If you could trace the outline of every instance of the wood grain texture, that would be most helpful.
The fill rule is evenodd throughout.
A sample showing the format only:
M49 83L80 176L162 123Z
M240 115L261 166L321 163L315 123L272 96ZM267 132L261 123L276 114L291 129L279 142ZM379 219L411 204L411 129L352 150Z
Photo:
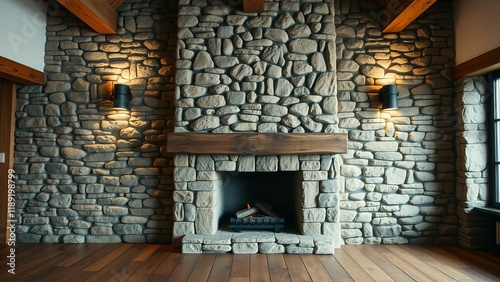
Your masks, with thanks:
M4 57L0 56L0 78L6 79L6 80L21 84L32 85L32 84L43 85L45 82L45 75L44 73L27 66L14 61Z
M354 245L347 245L343 248L349 256L369 275L373 280L378 281L390 281L393 279L384 272L384 270L379 267L369 258Z
M480 74L480 70L487 69L495 65L500 64L500 47L498 47L467 61L462 63L458 65L453 68L453 79L456 80L469 75L474 74Z
M271 278L269 274L269 265L267 260L267 256L264 254L255 254L250 256L250 277L249 281L251 282L255 281L256 282L270 282Z
M391 1L388 2L384 11L386 15L390 15L390 19L391 19L383 29L383 32L400 32L405 28L424 12L433 4L438 0L414 0L412 1L397 1L396 3L400 4L400 6L394 6ZM394 13L394 11L399 11L397 10L402 10L398 13Z
M93 29L100 34L117 34L117 23L118 15L115 9L107 1L97 0L58 0L56 1L70 11Z
M264 12L264 0L243 0L243 11L246 13L259 13Z
M5 207L8 202L8 171L13 168L14 162L14 139L15 117L16 101L15 99L17 86L13 83L0 83L0 127L2 130L2 134L0 134L0 153L5 153L5 162L0 164L0 173L2 181L0 181L0 199L3 208L0 211L0 241L5 243L10 234L10 230L7 229L8 211ZM12 179L15 185L16 179Z
M172 153L195 154L216 154L239 155L293 155L316 154L334 154L347 152L347 135L343 133L334 134L318 133L287 134L283 133L190 133L170 133L167 137L167 152Z
M116 9L120 6L126 1L124 0L106 0L106 1L112 8Z
M7 264L0 264L0 281L176 281L298 281L500 281L500 254L498 249L485 252L464 249L456 246L418 245L344 245L333 255L266 254L183 254L169 245L124 244L16 244L16 277L7 272ZM8 248L0 246L0 256L6 257Z
M232 265L233 255L231 254L219 254L216 258L211 272L209 277L207 281L210 282L228 281L229 279L230 274Z

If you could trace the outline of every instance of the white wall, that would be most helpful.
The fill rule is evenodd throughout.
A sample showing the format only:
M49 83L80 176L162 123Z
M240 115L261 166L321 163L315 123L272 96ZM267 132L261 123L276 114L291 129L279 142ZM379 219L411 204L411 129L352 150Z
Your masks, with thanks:
M500 46L500 0L454 0L454 17L456 32L456 63L457 65L484 53Z
M46 35L46 19L47 11L46 4L41 0L1 0L0 9L0 35L2 39L0 42L0 56L5 57L35 69L43 72L45 64L44 62Z

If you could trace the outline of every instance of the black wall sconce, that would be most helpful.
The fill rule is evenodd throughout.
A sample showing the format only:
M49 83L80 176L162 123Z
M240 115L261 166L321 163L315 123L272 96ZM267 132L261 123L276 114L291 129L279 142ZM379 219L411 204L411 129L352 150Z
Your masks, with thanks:
M379 100L382 104L382 109L386 110L397 109L398 107L398 102L397 97L399 94L397 90L397 85L395 84L389 84L391 85L386 85L382 87L379 91L379 97L378 95Z
M132 98L129 86L124 84L116 84L114 85L113 104L113 109L122 110L130 110L130 99Z

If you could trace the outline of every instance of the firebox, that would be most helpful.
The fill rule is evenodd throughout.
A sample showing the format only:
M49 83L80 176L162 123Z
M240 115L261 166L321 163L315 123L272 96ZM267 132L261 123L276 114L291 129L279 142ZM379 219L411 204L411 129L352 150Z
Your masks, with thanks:
M298 220L297 197L298 179L296 172L233 172L229 173L223 173L222 193L223 203L223 212L218 225L229 231L256 230L273 230L277 232L286 231L286 232L298 234L297 222ZM229 228L225 228L229 222Z

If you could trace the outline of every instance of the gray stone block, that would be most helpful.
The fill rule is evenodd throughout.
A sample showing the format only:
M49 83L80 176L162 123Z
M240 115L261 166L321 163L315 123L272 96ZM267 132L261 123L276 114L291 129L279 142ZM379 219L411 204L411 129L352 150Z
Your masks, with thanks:
M317 254L334 254L335 249L333 245L319 245L314 248L314 253Z
M287 245L294 244L299 244L300 241L298 235L292 234L276 233L275 235L276 239L276 243L281 244Z
M85 243L85 236L79 235L65 235L63 238L63 243Z
M310 247L310 248L295 246L286 246L285 249L286 249L286 253L291 254L313 254L314 252L314 248Z
M313 237L309 235L300 235L298 236L300 241L298 245L300 247L305 247L307 248L314 247L314 244Z
M232 245L232 249L233 253L238 254L252 254L257 253L259 249L258 247L258 243L252 243L246 242L248 243L233 243Z
M231 245L203 245L202 247L203 253L226 253L231 251L232 250Z
M103 236L97 235L87 235L85 238L86 242L89 243L118 243L122 241L120 236L114 235L101 235Z
M260 243L259 246L259 253L270 254L280 254L285 252L285 248L283 245L275 243Z
M141 244L146 243L146 239L145 235L124 235L122 238L124 242L131 243Z
M197 244L183 243L182 248L182 253L202 253L202 244Z
M195 234L187 234L182 238L182 242L183 244L185 243L198 244L202 244L204 240L205 235Z

